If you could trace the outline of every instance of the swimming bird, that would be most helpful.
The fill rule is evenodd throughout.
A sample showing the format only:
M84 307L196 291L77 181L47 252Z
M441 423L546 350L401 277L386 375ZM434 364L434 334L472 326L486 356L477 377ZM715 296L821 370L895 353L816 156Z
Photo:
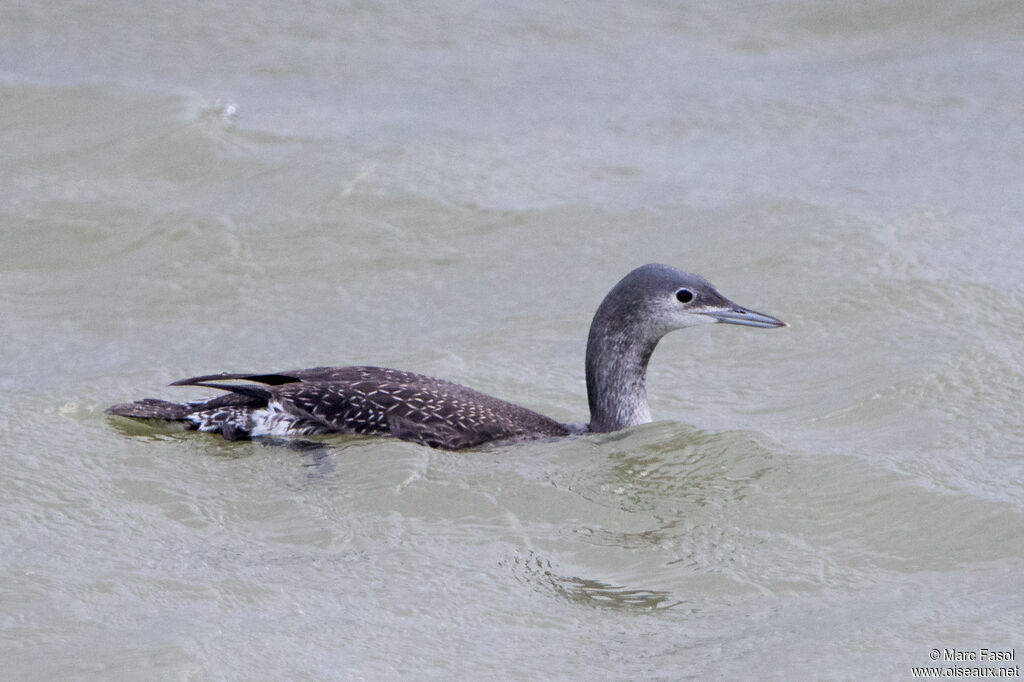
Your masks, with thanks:
M371 366L321 367L265 374L225 373L197 376L173 382L171 386L199 386L227 391L220 396L183 403L147 399L111 406L105 412L124 417L179 421L196 430L221 433L227 440L334 433L350 433L389 436L442 449L457 450L497 441L555 438L583 432L610 432L651 421L645 383L647 364L659 340L670 331L704 324L723 323L762 328L787 327L780 319L745 308L724 297L703 277L660 264L648 264L631 271L614 286L597 309L590 328L585 363L590 422L582 425L564 424L533 411L452 382L415 373Z

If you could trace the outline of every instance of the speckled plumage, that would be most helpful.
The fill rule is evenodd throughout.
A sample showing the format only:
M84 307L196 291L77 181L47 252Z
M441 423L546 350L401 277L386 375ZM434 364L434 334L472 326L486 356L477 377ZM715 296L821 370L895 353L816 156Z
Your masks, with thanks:
M139 418L154 418L184 421L199 430L219 432L231 440L256 437L350 433L387 435L443 449L463 449L491 441L566 436L570 429L548 417L452 382L405 371L368 366L311 368L266 375L246 374L217 374L178 380L173 385L205 386L230 391L226 395L182 405L150 399L109 407L110 414ZM232 385L226 381L243 381Z

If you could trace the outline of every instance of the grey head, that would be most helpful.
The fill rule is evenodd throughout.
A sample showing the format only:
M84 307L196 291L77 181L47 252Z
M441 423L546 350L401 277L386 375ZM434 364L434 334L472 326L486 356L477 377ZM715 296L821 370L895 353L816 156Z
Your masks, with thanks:
M651 355L659 340L670 331L700 325L722 323L761 328L783 327L788 325L777 318L741 306L724 297L706 278L660 264L648 264L631 271L607 294L594 316L589 334L586 357L586 377L591 416L589 427L591 431L608 432L651 421L645 386L646 369Z

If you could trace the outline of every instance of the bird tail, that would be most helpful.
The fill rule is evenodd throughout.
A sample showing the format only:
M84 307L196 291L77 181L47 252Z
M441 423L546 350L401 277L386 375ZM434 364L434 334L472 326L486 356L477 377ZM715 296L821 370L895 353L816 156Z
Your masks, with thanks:
M185 403L177 403L164 400L150 398L114 405L104 410L108 414L139 419L157 419L175 421L193 421L193 415L205 411L226 408L253 408L265 406L272 397L271 389L255 384L229 384L215 383L211 379L249 379L248 375L233 376L224 374L190 378L174 382L174 386L186 385L210 388L226 391L227 395Z
M176 421L185 421L194 408L188 405L157 399L148 398L132 402L113 405L105 410L107 414L140 419L158 419Z

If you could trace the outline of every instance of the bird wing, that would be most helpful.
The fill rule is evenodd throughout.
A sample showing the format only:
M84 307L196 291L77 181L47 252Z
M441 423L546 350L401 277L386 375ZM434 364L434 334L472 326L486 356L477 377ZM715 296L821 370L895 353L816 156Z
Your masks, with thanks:
M490 441L533 436L562 436L568 433L564 426L542 415L455 383L414 373L384 368L356 367L321 367L269 374L223 373L182 379L171 385L192 385L220 389L282 411L302 421L318 424L331 432L390 434L400 439L445 449L469 448ZM236 384L224 381L243 381Z

